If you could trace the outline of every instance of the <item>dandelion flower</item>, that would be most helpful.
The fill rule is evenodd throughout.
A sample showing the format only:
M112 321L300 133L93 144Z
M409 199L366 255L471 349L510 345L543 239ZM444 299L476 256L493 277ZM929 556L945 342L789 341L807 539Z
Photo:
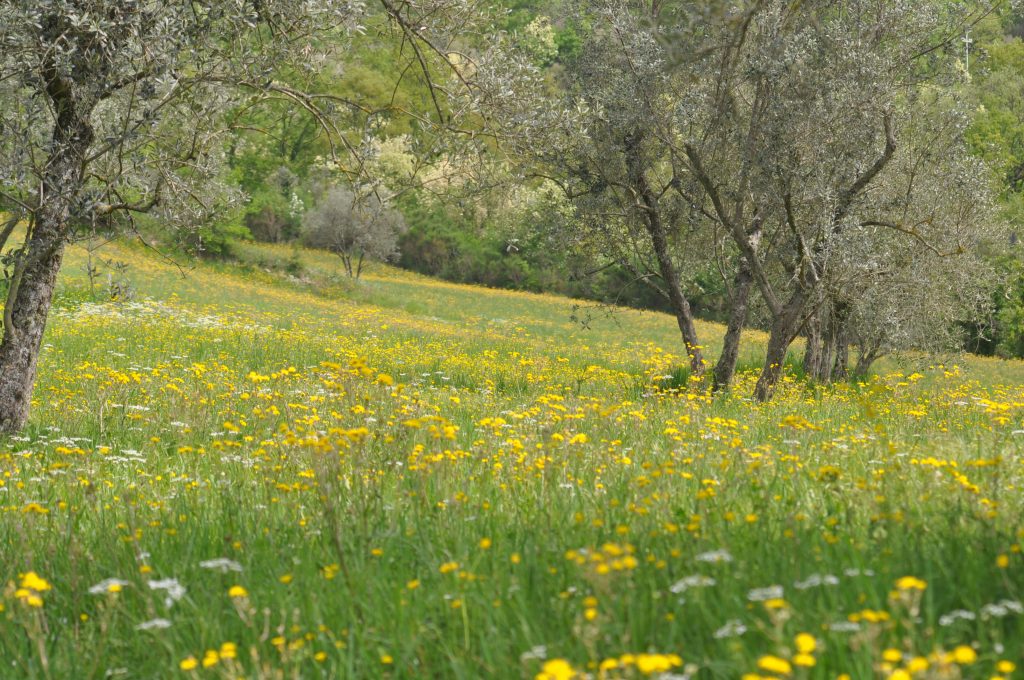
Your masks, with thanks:
M954 662L960 665L967 665L972 664L977 661L977 652L971 647L966 645L962 645L954 648L952 655Z
M535 676L535 680L571 680L576 677L577 673L570 663L564 659L554 659L545 662L540 673Z
M811 654L817 649L817 642L813 635L806 633L800 633L795 638L795 645L799 653L804 654Z
M773 655L764 655L758 661L758 668L766 672L784 675L788 675L792 674L792 667L790 663L784 659Z

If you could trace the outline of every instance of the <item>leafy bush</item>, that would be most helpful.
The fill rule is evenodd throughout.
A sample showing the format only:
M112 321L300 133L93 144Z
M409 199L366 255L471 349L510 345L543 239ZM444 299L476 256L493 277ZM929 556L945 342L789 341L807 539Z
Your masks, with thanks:
M299 235L300 227L300 221L290 216L287 211L283 211L277 206L265 204L257 210L247 212L243 219L245 226L256 240L273 243L279 243L293 240Z

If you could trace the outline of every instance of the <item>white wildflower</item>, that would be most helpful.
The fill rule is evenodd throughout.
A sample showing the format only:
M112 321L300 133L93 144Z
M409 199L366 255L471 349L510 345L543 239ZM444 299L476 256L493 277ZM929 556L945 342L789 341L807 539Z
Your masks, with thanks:
M165 604L166 608L171 606L185 595L187 589L176 579L171 578L160 580L152 580L148 582L150 590L162 590L166 592Z
M747 631L747 627L739 619L733 619L728 621L714 633L714 638L719 639L729 638L741 636Z
M747 597L751 602L761 602L773 599L780 599L784 597L784 588L779 585L774 585L766 587L749 590Z
M161 618L157 618L136 625L135 629L139 631L164 629L168 628L172 625L169 620Z
M794 583L794 587L798 590L803 590L824 585L833 586L839 584L839 578L830 574L823 575L817 574L813 574L803 581L798 581Z
M731 555L727 550L721 549L698 554L695 559L700 562L717 563L727 563L732 561L733 559Z
M226 558L217 558L200 562L199 566L203 568L219 570L223 573L227 573L229 571L240 572L243 570L241 564L233 560Z
M679 594L690 588L709 587L716 585L715 579L710 577L699 574L696 574L686 577L678 581L670 586L670 591L675 594Z
M119 590L125 586L131 584L127 581L116 578L108 578L89 588L89 594L100 595Z
M976 616L974 612L966 610L961 609L950 612L940 617L939 622L940 626L946 627L951 625L959 619L968 620L975 620Z

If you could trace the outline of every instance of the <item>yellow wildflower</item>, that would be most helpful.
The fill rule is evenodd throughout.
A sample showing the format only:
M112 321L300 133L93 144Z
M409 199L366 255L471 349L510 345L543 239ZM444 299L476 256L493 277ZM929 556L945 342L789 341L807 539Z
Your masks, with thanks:
M787 675L792 674L792 667L790 663L784 659L773 655L764 655L758 661L758 668L766 672Z
M804 654L811 654L817 649L817 643L815 638L813 635L806 633L799 633L795 638L795 646L799 653Z
M960 665L966 665L973 664L977 659L977 653L973 648L962 644L954 649L952 655L954 662Z
M928 584L922 580L912 576L904 576L896 581L896 588L901 591L914 590L924 591Z
M577 673L568 661L561 659L554 659L545 662L540 673L535 676L535 680L570 680L576 677Z

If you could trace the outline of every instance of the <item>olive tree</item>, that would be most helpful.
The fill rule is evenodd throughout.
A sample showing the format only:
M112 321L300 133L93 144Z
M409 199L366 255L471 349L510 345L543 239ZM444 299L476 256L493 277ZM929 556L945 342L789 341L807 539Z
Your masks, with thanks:
M703 233L692 229L698 219L678 185L685 181L658 134L674 130L673 110L686 83L665 67L665 49L656 41L651 24L658 2L634 12L633 3L576 4L574 18L591 26L577 57L565 64L557 79L548 78L533 60L531 51L514 39L498 42L491 51L501 56L480 64L475 76L478 109L491 121L511 162L526 180L542 178L559 186L575 210L575 219L565 221L570 233L567 239L575 249L590 248L609 264L624 267L638 281L652 287L664 298L675 316L693 375L704 375L705 363L682 270L703 258L708 245Z
M794 338L809 335L808 364L818 378L831 379L845 372L853 319L863 326L869 314L914 303L891 294L892 305L865 304L936 256L970 270L972 252L991 235L984 168L971 161L963 140L965 113L954 106L936 107L929 86L955 91L963 79L952 49L965 30L1001 2L925 3L902 0L762 0L664 3L656 0L580 0L574 4L575 20L588 29L579 61L565 65L562 78L552 80L507 49L500 65L480 68L480 107L500 122L509 148L528 173L546 174L560 182L579 210L583 232L607 236L591 242L619 261L624 250L656 261L654 272L671 298L687 348L698 345L681 285L694 261L716 259L731 289L729 327L715 376L719 385L729 384L752 290L757 290L771 320L767 357L754 393L760 401L771 397ZM879 267L865 267L865 253L893 253ZM935 277L923 277L923 288L946 285ZM923 323L922 315L903 315L906 322ZM875 330L894 327L892 323L873 323Z
M130 220L132 215L149 212L167 225L188 228L232 200L216 181L223 161L225 136L232 131L231 113L281 99L312 116L331 140L332 147L355 149L328 114L352 104L294 85L329 65L368 11L359 0L206 0L187 2L158 2L154 0L6 0L0 4L0 208L13 214L0 227L0 250L16 232L17 221L26 224L24 240L13 251L14 266L4 311L0 358L0 432L16 431L26 423L40 346L65 246L79 231L115 219ZM381 9L420 56L427 31L445 26L447 0L428 0L416 3L380 0ZM275 76L284 67L291 78L286 84ZM429 46L444 46L444 39L434 39ZM462 13L467 3L450 3Z
M853 269L882 283L898 269L938 252L951 258L969 252L991 226L981 197L987 193L984 168L970 160L962 138L965 118L955 107L935 107L927 92L930 83L955 88L959 72L942 49L968 24L992 9L992 5L965 3L952 7L936 3L853 0L792 3L779 0L757 0L713 28L672 36L695 85L676 113L690 127L685 137L671 142L703 189L703 204L735 242L750 270L772 319L765 364L754 393L760 401L771 396L793 339L810 324L812 353L821 334L812 328L825 318L841 329L857 301L854 287L842 285L842 271ZM888 260L874 273L854 264L889 241L907 258ZM842 334L832 333L834 354L842 355ZM832 377L834 361L818 373ZM751 215L765 226L751 230Z
M361 196L346 187L339 186L329 189L315 207L304 215L302 239L307 246L327 250L339 256L348 276L356 279L360 277L365 257L381 261L393 260L399 255L398 239L407 229L402 213L387 207L383 200L376 194Z

